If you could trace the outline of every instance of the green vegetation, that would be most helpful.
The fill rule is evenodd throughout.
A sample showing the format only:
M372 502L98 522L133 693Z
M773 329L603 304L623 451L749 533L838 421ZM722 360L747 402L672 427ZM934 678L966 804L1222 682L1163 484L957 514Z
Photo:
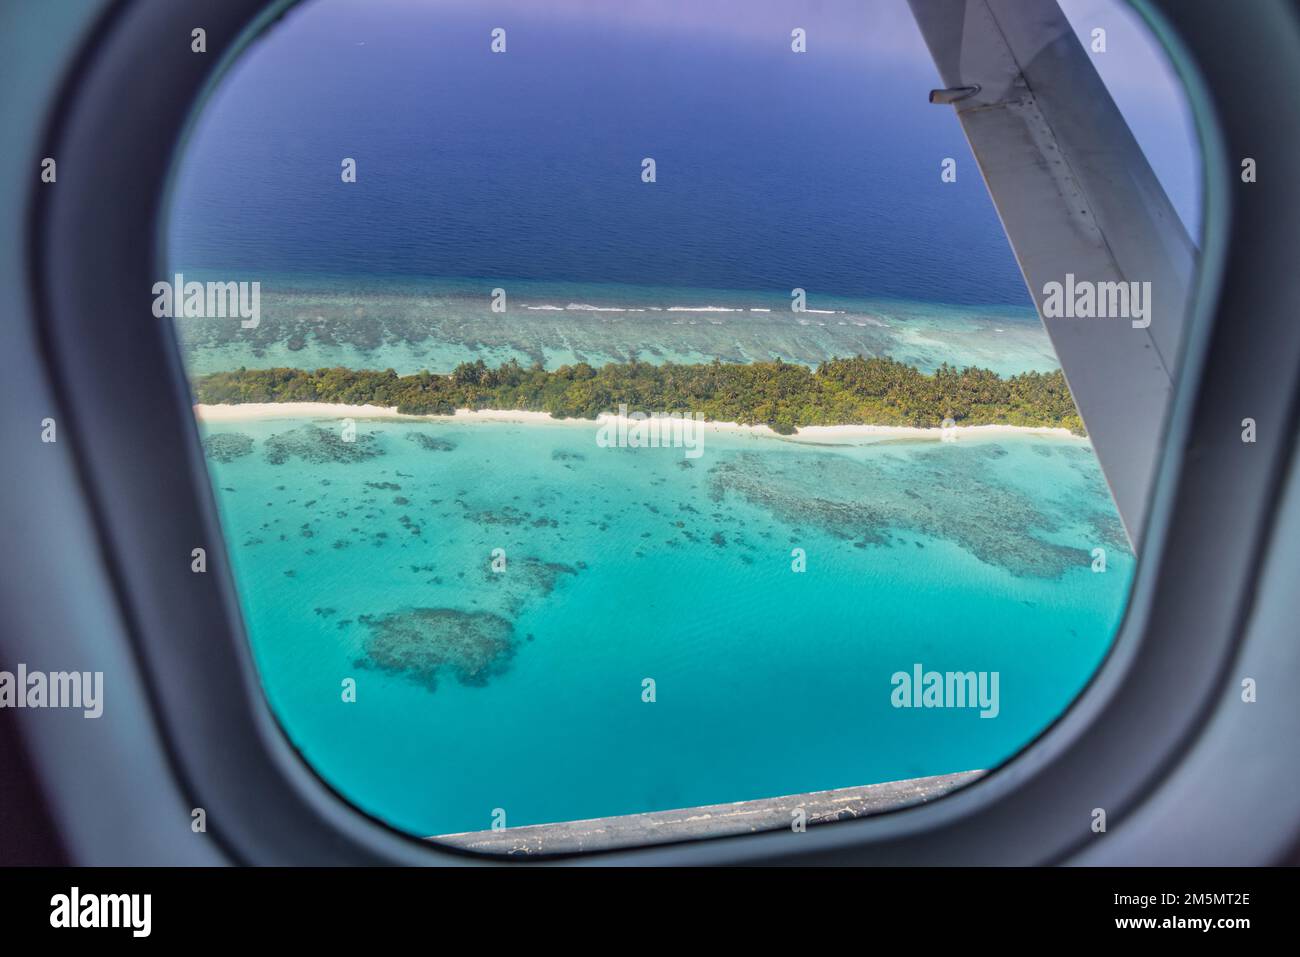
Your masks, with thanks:
M959 425L997 424L1065 428L1082 435L1083 427L1061 372L1021 374L1004 379L987 369L940 367L932 376L890 358L857 358L824 361L816 370L780 361L740 364L655 365L639 362L606 365L598 370L584 362L547 371L538 364L528 369L513 361L493 370L480 361L460 364L450 375L418 374L400 377L393 371L362 371L338 368L311 371L283 368L215 373L199 377L193 382L196 401L206 404L265 402L318 402L379 405L412 414L449 414L458 408L544 411L560 418L593 418L625 404L630 411L701 413L708 420L767 425L786 435L803 426L856 424L937 427L950 417Z

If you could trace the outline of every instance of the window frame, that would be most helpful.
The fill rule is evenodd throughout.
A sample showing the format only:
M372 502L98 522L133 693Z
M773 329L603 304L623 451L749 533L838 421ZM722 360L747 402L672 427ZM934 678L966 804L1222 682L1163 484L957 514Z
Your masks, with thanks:
M168 186L188 128L228 65L297 0L198 0L185 4L118 0L97 23L67 77L44 137L44 156L59 157L59 186L34 192L28 218L30 288L44 363L63 413L59 439L71 448L170 769L193 806L206 808L213 838L231 862L265 864L444 864L502 861L406 836L348 803L302 760L270 711L254 666L173 329L152 316L150 291L161 270ZM1292 13L1279 0L1256 0L1224 17L1204 0L1147 0L1133 4L1165 44L1187 88L1201 143L1207 188L1193 311L1128 611L1106 659L1073 705L1023 751L981 779L932 803L818 827L570 855L577 863L1032 864L1067 862L1097 838L1090 830L1092 807L1104 807L1113 823L1139 806L1195 744L1203 717L1219 696L1240 641L1296 432L1300 324L1283 322L1279 304L1300 302L1300 271L1285 267L1285 251L1300 248L1300 223L1287 223L1287 209L1300 209L1300 186L1281 182L1288 157L1300 156L1300 125L1276 124L1276 99L1257 92L1300 89ZM1271 174L1269 194L1233 187L1240 156L1255 156ZM1241 446L1239 420L1253 410L1261 429L1256 446ZM208 572L190 573L193 547L207 548ZM207 54L190 52L190 29L207 30Z

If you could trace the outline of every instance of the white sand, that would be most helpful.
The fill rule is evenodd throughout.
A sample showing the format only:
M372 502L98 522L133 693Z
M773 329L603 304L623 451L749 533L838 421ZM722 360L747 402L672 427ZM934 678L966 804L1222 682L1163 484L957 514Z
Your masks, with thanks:
M371 419L500 421L524 423L554 423L575 422L591 424L588 420L565 420L555 419L547 413L534 411L458 410L452 416L400 414L395 408L372 405L356 405L314 402L285 402L206 405L194 405L195 414L201 421L212 422L313 417L320 418L358 418Z
M203 422L221 422L289 418L338 418L505 422L594 428L600 423L618 419L614 414L602 414L597 421L582 419L558 419L545 412L521 410L457 410L452 416L399 414L396 409L370 405L352 405L314 402L288 402L284 403L254 403L193 406L196 416ZM794 436L780 436L765 425L744 425L728 422L705 422L705 432L751 433L796 442L821 442L873 438L916 437L939 439L946 433L944 429L870 425L805 426ZM1025 427L1005 425L954 426L950 431L960 436L966 434L976 437L993 437L999 435L1038 435L1081 439L1063 428Z

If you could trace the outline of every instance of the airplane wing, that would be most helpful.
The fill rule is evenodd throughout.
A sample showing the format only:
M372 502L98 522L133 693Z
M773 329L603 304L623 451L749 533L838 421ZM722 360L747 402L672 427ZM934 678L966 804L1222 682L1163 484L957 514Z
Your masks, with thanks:
M1182 337L1196 256L1195 247L1120 112L1056 0L908 0L946 89L933 91L931 102L953 104L1056 352L1131 540L1137 545ZM1050 282L1069 290L1069 275L1077 283L1150 283L1149 326L1123 318L1066 318L1044 308Z

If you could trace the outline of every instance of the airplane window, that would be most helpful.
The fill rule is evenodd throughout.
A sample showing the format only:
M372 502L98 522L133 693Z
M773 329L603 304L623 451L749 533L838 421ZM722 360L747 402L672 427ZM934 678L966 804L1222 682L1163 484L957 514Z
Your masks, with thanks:
M823 823L931 800L1006 763L1063 714L1102 662L1124 617L1200 229L1200 165L1182 88L1148 30L1119 2L1071 0L1056 23L1008 24L1001 34L1024 75L984 75L925 4L725 2L306 0L249 45L206 99L176 163L155 312L174 319L252 648L270 706L306 762L354 805L406 832L492 853L564 851ZM965 50L996 42L967 23Z

